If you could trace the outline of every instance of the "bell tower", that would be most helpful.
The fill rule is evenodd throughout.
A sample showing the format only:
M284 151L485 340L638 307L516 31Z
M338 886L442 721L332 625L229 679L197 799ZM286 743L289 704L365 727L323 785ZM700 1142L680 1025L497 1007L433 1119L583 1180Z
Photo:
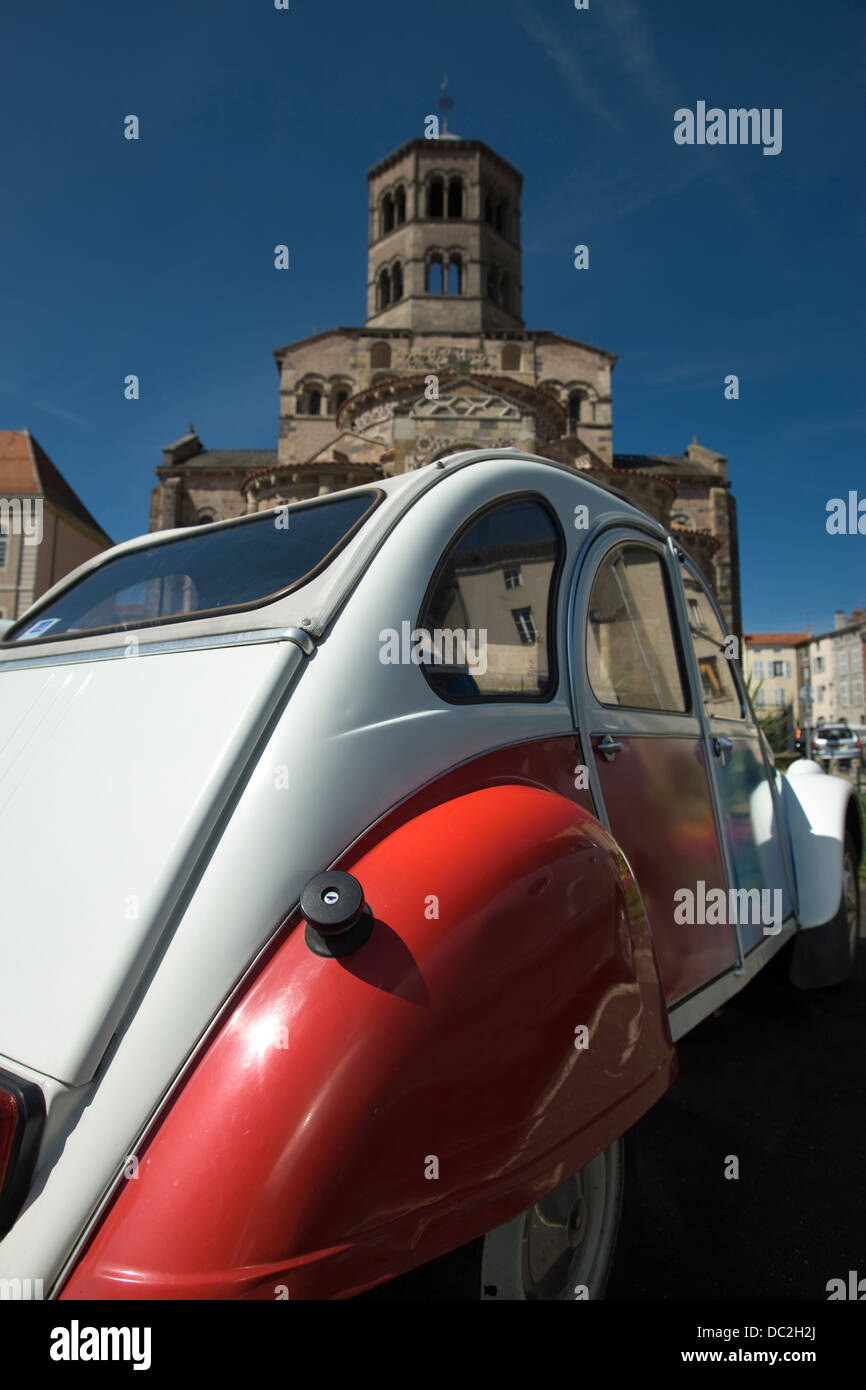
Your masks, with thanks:
M520 230L521 174L479 140L465 140L447 131L447 118L437 139L411 139L368 171L369 205L369 240L366 326L374 328L407 328L422 332L495 332L523 330Z

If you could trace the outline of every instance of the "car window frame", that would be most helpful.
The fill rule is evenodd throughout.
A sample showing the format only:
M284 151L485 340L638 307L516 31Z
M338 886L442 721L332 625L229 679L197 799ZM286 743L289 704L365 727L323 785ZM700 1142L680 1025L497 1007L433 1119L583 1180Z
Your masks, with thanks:
M708 582L698 567L680 546L674 545L680 569L680 580L683 597L683 609L687 623L685 634L692 649L697 682L696 695L700 700L708 719L730 724L752 724L760 730L760 725L755 715L742 672L740 657L726 659L731 670L734 687L740 701L740 714L736 716L719 714L709 710L704 699L699 667L688 615L688 599L682 577L684 571L688 571L703 591L723 633L727 636L737 636L738 650L742 645L742 641L737 634L730 631Z
M370 496L371 502L316 565L289 585L255 600L128 622L65 632L50 632L31 638L9 636L19 624L29 625L39 620L39 614L93 576L124 556L160 546L168 547L217 530L227 530L261 521L276 508L206 525L180 528L181 533L165 540L159 540L159 532L153 534L153 546L145 545L106 560L104 565L98 565L46 601L38 601L2 635L2 641L15 650L65 641L76 641L116 633L123 633L250 612L277 602L321 574L366 524L386 496L381 487L362 488L352 495ZM344 500L347 494L336 493L287 505L290 513L309 510Z
M422 618L453 552L465 534L486 515L524 501L539 503L553 524L557 549L556 558L550 580L546 634L549 662L548 666L549 690L540 696L514 693L447 696L435 686L428 672L435 670L434 663L420 661L419 669L432 693L445 704L458 706L502 704L515 704L535 706L551 703L558 695L562 668L558 648L559 625L558 615L562 593L562 582L567 553L565 533L554 506L544 494L534 489L523 488L491 499L480 506L454 531L442 550L424 592L415 623L416 630L423 627Z
M618 526L616 533L598 557L587 587L587 596L582 635L582 659L585 687L598 709L611 712L631 713L642 717L679 718L694 718L696 714L694 690L684 647L679 613L666 548L661 538L634 530L629 532ZM595 690L590 679L587 657L587 630L589 619L589 608L594 586L603 565L607 562L614 551L629 546L643 545L654 553L660 564L681 689L686 702L684 709L672 709L624 704L611 704L602 700Z

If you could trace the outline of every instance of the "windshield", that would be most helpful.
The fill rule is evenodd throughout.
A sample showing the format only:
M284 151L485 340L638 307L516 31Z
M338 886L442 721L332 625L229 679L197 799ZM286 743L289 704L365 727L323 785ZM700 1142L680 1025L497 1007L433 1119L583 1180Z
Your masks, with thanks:
M247 608L271 601L307 580L329 563L380 500L382 493L371 491L285 508L204 530L192 529L181 537L122 554L80 579L72 588L31 612L4 635L3 642L50 640L77 633L122 630Z

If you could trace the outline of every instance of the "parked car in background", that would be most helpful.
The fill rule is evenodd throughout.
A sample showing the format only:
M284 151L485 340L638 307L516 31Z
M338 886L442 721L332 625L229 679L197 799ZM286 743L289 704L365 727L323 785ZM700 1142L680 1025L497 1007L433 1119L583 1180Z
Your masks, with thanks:
M571 1301L602 1295L614 1256L630 1157L625 1137L675 1080L678 1041L787 950L791 980L803 989L838 983L850 975L860 926L856 879L864 841L859 803L848 784L803 758L778 775L712 594L675 536L619 495L571 468L513 450L463 452L387 480L220 523L147 535L99 554L48 591L0 642L0 868L5 886L0 937L0 1279L42 1279L46 1298L70 1299L341 1299L469 1246L477 1299Z
M811 751L807 754L805 746L806 732L804 727L797 727L795 737L794 750L802 757L809 756L827 766L835 760L841 764L849 765L858 761L864 762L864 728L839 721L831 724L824 724L812 727Z

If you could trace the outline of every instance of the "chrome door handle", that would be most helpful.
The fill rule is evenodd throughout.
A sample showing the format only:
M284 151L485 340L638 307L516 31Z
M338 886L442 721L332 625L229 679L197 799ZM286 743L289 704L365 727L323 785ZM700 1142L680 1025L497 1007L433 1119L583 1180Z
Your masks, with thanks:
M713 746L715 754L722 762L723 766L726 765L727 759L733 750L733 743L731 739L724 736L719 737L715 737L713 741Z
M611 761L624 746L622 743L615 740L609 735L605 735L598 745L598 750L607 761Z

